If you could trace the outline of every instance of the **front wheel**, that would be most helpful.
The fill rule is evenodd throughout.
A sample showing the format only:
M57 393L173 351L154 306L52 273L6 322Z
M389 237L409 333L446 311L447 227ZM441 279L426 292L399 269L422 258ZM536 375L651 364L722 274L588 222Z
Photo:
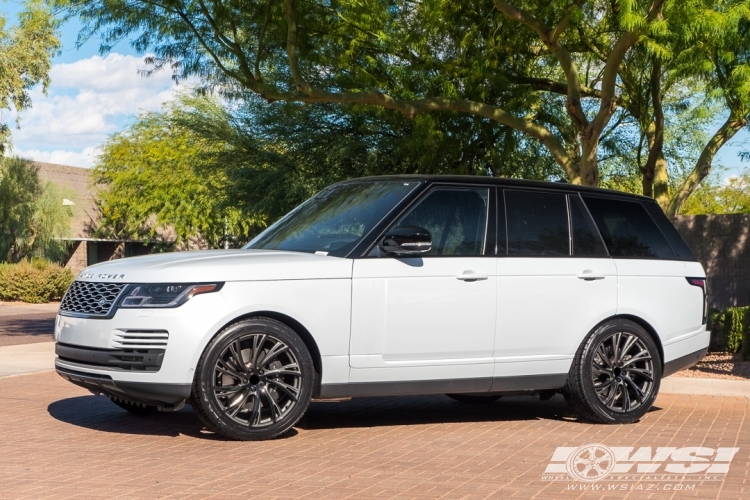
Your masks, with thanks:
M312 359L305 345L296 333L284 324L268 318L252 318L231 325L218 334L207 347L198 365L193 386L194 406L199 416L209 429L230 438L240 440L263 440L277 437L285 433L295 425L305 412L310 401L313 389L314 371Z
M603 423L632 423L641 418L651 407L658 393L662 371L659 351L653 339L640 325L628 320L615 320L601 325L588 336L576 353L563 394L566 400L579 416L587 420Z

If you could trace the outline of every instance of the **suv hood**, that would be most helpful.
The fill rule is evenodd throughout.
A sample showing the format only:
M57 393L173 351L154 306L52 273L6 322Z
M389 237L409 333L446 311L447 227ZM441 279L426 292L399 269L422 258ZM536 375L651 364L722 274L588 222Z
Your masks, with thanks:
M175 252L127 258L104 262L88 267L78 274L76 280L94 282L144 283L185 283L275 280L325 279L349 279L352 275L352 260L315 254L270 250L242 250L218 250Z

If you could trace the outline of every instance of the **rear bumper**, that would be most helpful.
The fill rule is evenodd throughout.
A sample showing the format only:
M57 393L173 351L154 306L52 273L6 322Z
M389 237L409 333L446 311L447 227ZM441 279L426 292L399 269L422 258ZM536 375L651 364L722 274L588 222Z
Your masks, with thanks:
M60 366L56 362L56 370L59 375L70 382L82 387L95 394L103 394L109 396L121 398L149 405L157 406L161 408L179 406L191 396L191 384L174 384L114 381L110 376L83 372Z
M665 377L692 366L699 362L707 353L709 347L706 347L665 363L662 377Z

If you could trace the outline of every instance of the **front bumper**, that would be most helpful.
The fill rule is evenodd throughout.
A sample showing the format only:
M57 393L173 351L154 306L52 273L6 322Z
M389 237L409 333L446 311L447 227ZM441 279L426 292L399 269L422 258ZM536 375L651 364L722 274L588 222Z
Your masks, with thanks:
M207 343L224 324L232 318L232 311L221 292L196 296L180 307L160 310L120 309L109 319L80 318L58 314L55 327L56 353L55 368L62 377L93 392L158 406L177 405L189 397L197 363Z
M102 394L113 397L120 398L158 407L162 409L179 406L191 395L191 384L167 384L119 381L115 382L111 376L86 373L61 367L56 364L56 371L63 378L96 394Z

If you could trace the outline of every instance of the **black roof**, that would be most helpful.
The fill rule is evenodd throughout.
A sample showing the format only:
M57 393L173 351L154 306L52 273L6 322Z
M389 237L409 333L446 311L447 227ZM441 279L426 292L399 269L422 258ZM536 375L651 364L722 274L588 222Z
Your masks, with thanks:
M506 187L516 187L539 188L569 192L578 192L588 194L594 194L635 198L640 200L653 202L653 199L645 196L613 190L576 185L565 182L555 182L517 179L484 176L460 175L420 175L389 175L365 177L352 179L342 182L375 181L403 181L437 183L446 183L483 184Z

